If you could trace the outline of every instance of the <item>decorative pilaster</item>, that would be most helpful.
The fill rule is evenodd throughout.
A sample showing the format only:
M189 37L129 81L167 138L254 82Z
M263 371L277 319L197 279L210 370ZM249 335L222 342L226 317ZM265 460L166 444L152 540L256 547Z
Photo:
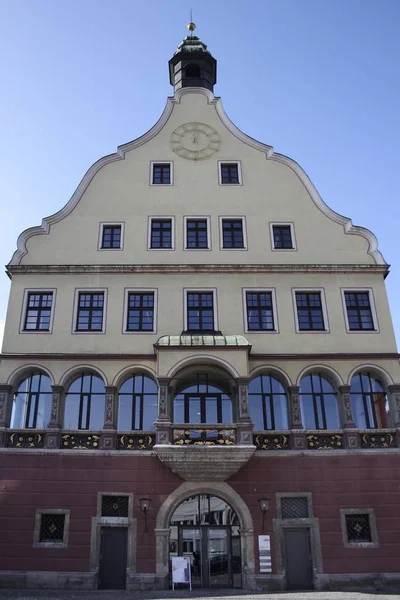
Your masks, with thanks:
M288 389L289 395L290 417L290 425L292 430L291 441L292 449L297 450L302 450L306 449L306 437L303 428L300 405L299 392L299 386L289 386Z
M346 385L339 387L338 403L339 407L339 413L341 418L343 429L352 429L356 428L353 415L351 400L350 390L350 386Z
M5 429L7 425L7 416L10 411L9 409L9 405L11 397L11 385L0 385L0 447L4 447L6 444L6 433Z
M61 439L61 416L60 412L61 408L61 401L64 390L63 386L52 385L52 400L50 416L50 420L48 426L48 430L45 434L44 447L51 449L57 449L60 447Z
M253 445L253 438L252 434L254 426L251 419L250 415L248 399L248 390L249 378L244 377L236 378L236 394L238 422L237 435L237 445Z
M390 413L393 427L400 428L400 384L395 384L388 386L388 397L390 409Z
M170 390L170 378L160 377L158 380L158 412L156 424L156 444L164 445L171 443L170 437L171 423Z
M116 398L117 388L114 386L106 386L105 390L106 390L105 415L105 420L103 429L108 430L116 430L116 404L117 400Z

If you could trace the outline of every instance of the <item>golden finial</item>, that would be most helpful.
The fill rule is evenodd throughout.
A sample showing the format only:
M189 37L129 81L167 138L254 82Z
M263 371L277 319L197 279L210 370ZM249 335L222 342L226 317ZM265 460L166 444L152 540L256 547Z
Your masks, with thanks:
M188 25L187 26L188 30L190 31L190 35L193 35L193 32L196 28L196 26L194 22L193 23L192 12L192 8L190 11L190 21Z

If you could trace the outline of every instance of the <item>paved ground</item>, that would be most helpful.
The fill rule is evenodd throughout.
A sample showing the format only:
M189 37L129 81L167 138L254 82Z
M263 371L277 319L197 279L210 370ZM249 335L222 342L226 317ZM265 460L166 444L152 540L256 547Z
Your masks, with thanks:
M250 592L246 593L241 590L213 591L208 590L203 592L198 590L194 591L184 590L153 592L125 591L89 591L85 592L71 591L29 590L0 590L0 600L120 600L165 600L179 598L193 600L204 600L208 598L217 598L221 600L238 600L242 598L246 600L380 600L400 600L400 594L384 594L380 592L373 593L363 592L292 592L267 594Z

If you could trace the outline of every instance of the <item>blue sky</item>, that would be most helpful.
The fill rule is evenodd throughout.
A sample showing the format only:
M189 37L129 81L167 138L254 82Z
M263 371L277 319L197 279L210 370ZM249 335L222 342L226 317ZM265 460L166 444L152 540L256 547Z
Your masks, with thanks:
M59 210L67 202L88 168L101 156L114 152L117 146L141 135L155 123L164 108L166 96L171 94L167 63L185 34L191 6L197 27L196 31L218 61L218 83L214 92L222 98L226 112L241 130L301 163L327 204L340 213L352 218L354 223L371 229L377 236L385 259L394 266L386 282L398 341L400 334L400 258L398 247L400 212L398 177L400 126L399 96L400 58L400 0L252 0L248 2L207 0L149 0L142 2L127 0L0 0L0 69L3 83L0 98L0 198L2 219L0 261L5 266L15 249L17 236L25 228L39 224L42 218ZM0 276L0 322L5 320L9 283L5 274Z

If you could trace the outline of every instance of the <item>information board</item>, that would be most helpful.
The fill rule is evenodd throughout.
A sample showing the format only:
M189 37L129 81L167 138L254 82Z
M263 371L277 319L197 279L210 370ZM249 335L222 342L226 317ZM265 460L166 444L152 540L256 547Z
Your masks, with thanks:
M171 558L172 562L172 583L173 591L175 583L182 583L190 585L190 590L192 589L191 582L191 565L189 557L175 556Z
M258 538L259 553L260 573L272 572L271 556L270 543L270 535L259 535Z

